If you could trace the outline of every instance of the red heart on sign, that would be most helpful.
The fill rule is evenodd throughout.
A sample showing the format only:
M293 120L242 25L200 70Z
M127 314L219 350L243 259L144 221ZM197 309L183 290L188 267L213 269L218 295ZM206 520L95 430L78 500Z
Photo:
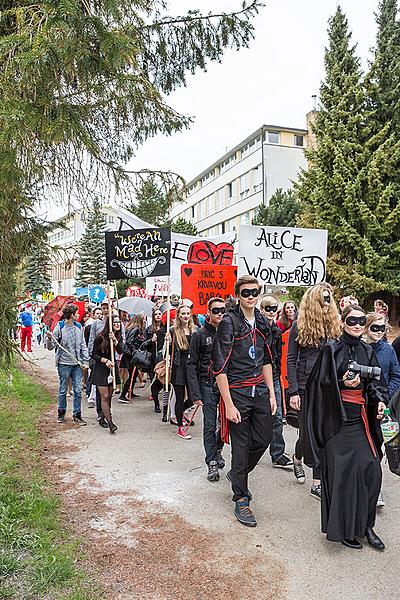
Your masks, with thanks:
M206 240L202 241L198 240L190 245L187 258L188 263L201 264L205 263L217 265L232 265L234 249L233 245L225 242L217 244Z

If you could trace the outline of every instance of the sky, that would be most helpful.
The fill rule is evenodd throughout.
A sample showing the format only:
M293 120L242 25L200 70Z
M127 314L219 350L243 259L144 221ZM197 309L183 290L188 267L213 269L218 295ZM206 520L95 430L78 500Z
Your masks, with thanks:
M265 6L254 20L255 38L248 49L226 51L221 63L209 63L207 72L198 71L187 78L187 86L177 90L169 96L168 103L180 112L193 117L194 121L189 130L169 136L156 136L139 148L128 166L133 169L171 170L190 180L263 124L305 128L305 115L313 108L312 95L317 94L324 74L323 56L327 41L327 22L340 3L347 17L364 69L375 41L376 25L374 16L379 0L272 0L264 0ZM170 0L170 15L182 15L190 9L199 8L203 13L239 10L243 0ZM51 218L59 218L65 211L65 207L50 207L47 214Z

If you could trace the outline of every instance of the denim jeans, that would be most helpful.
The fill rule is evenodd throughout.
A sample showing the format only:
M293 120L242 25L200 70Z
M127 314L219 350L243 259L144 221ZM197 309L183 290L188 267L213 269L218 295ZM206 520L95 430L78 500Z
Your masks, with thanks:
M212 461L217 461L217 452L221 450L224 445L221 439L217 420L218 412L219 395L218 392L213 391L213 386L209 384L199 385L203 403L203 441L206 454L205 461L208 465Z
M282 408L282 395L281 388L279 380L274 380L274 387L275 395L277 403L277 411L273 417L272 432L272 441L270 445L270 451L271 459L274 461L280 458L284 454L285 448L285 443L283 435Z
M77 365L73 365L59 364L58 367L59 383L58 406L58 410L65 412L67 408L67 401L66 396L68 388L68 381L70 377L72 381L74 399L73 400L73 413L74 415L81 412L82 389L82 369Z

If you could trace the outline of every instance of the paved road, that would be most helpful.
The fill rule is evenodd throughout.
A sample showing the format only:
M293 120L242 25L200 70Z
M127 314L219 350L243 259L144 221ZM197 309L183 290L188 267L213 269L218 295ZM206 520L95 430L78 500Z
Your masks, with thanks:
M84 408L83 413L89 427L59 432L60 442L73 442L78 448L68 458L80 471L93 476L101 489L113 493L126 492L135 497L150 503L160 503L192 524L218 534L230 550L246 555L250 550L265 558L265 572L270 568L271 560L282 567L285 575L280 584L280 593L274 596L292 600L312 599L325 600L382 600L388 597L396 598L400 585L400 481L384 467L384 495L387 505L379 512L376 529L386 543L388 549L381 554L366 546L362 551L349 550L340 545L327 542L320 532L319 503L309 495L310 472L305 485L299 485L291 472L271 468L270 458L266 454L250 478L250 485L254 498L253 507L259 526L253 530L244 529L233 517L230 487L224 476L218 483L207 483L203 456L200 422L191 428L192 441L183 441L176 436L174 426L160 422L160 417L152 412L152 403L143 398L129 405L114 404L113 412L118 431L114 437L97 426L95 410ZM52 359L41 350L36 352L37 366L48 372L52 370ZM295 431L287 426L285 430L288 452L292 453L296 437ZM229 464L229 448L223 453ZM268 595L260 591L260 600ZM244 591L242 600L248 600Z

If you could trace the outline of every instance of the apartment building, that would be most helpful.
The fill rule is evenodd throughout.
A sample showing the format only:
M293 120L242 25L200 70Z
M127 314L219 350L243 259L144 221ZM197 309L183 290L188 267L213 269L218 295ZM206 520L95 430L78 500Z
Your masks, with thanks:
M175 205L172 214L173 218L182 217L194 223L201 235L218 235L225 232L238 231L241 225L251 224L259 205L268 204L271 197L278 188L289 189L297 179L301 168L307 169L307 163L304 153L308 139L308 130L268 125L263 125L189 182L186 202Z

